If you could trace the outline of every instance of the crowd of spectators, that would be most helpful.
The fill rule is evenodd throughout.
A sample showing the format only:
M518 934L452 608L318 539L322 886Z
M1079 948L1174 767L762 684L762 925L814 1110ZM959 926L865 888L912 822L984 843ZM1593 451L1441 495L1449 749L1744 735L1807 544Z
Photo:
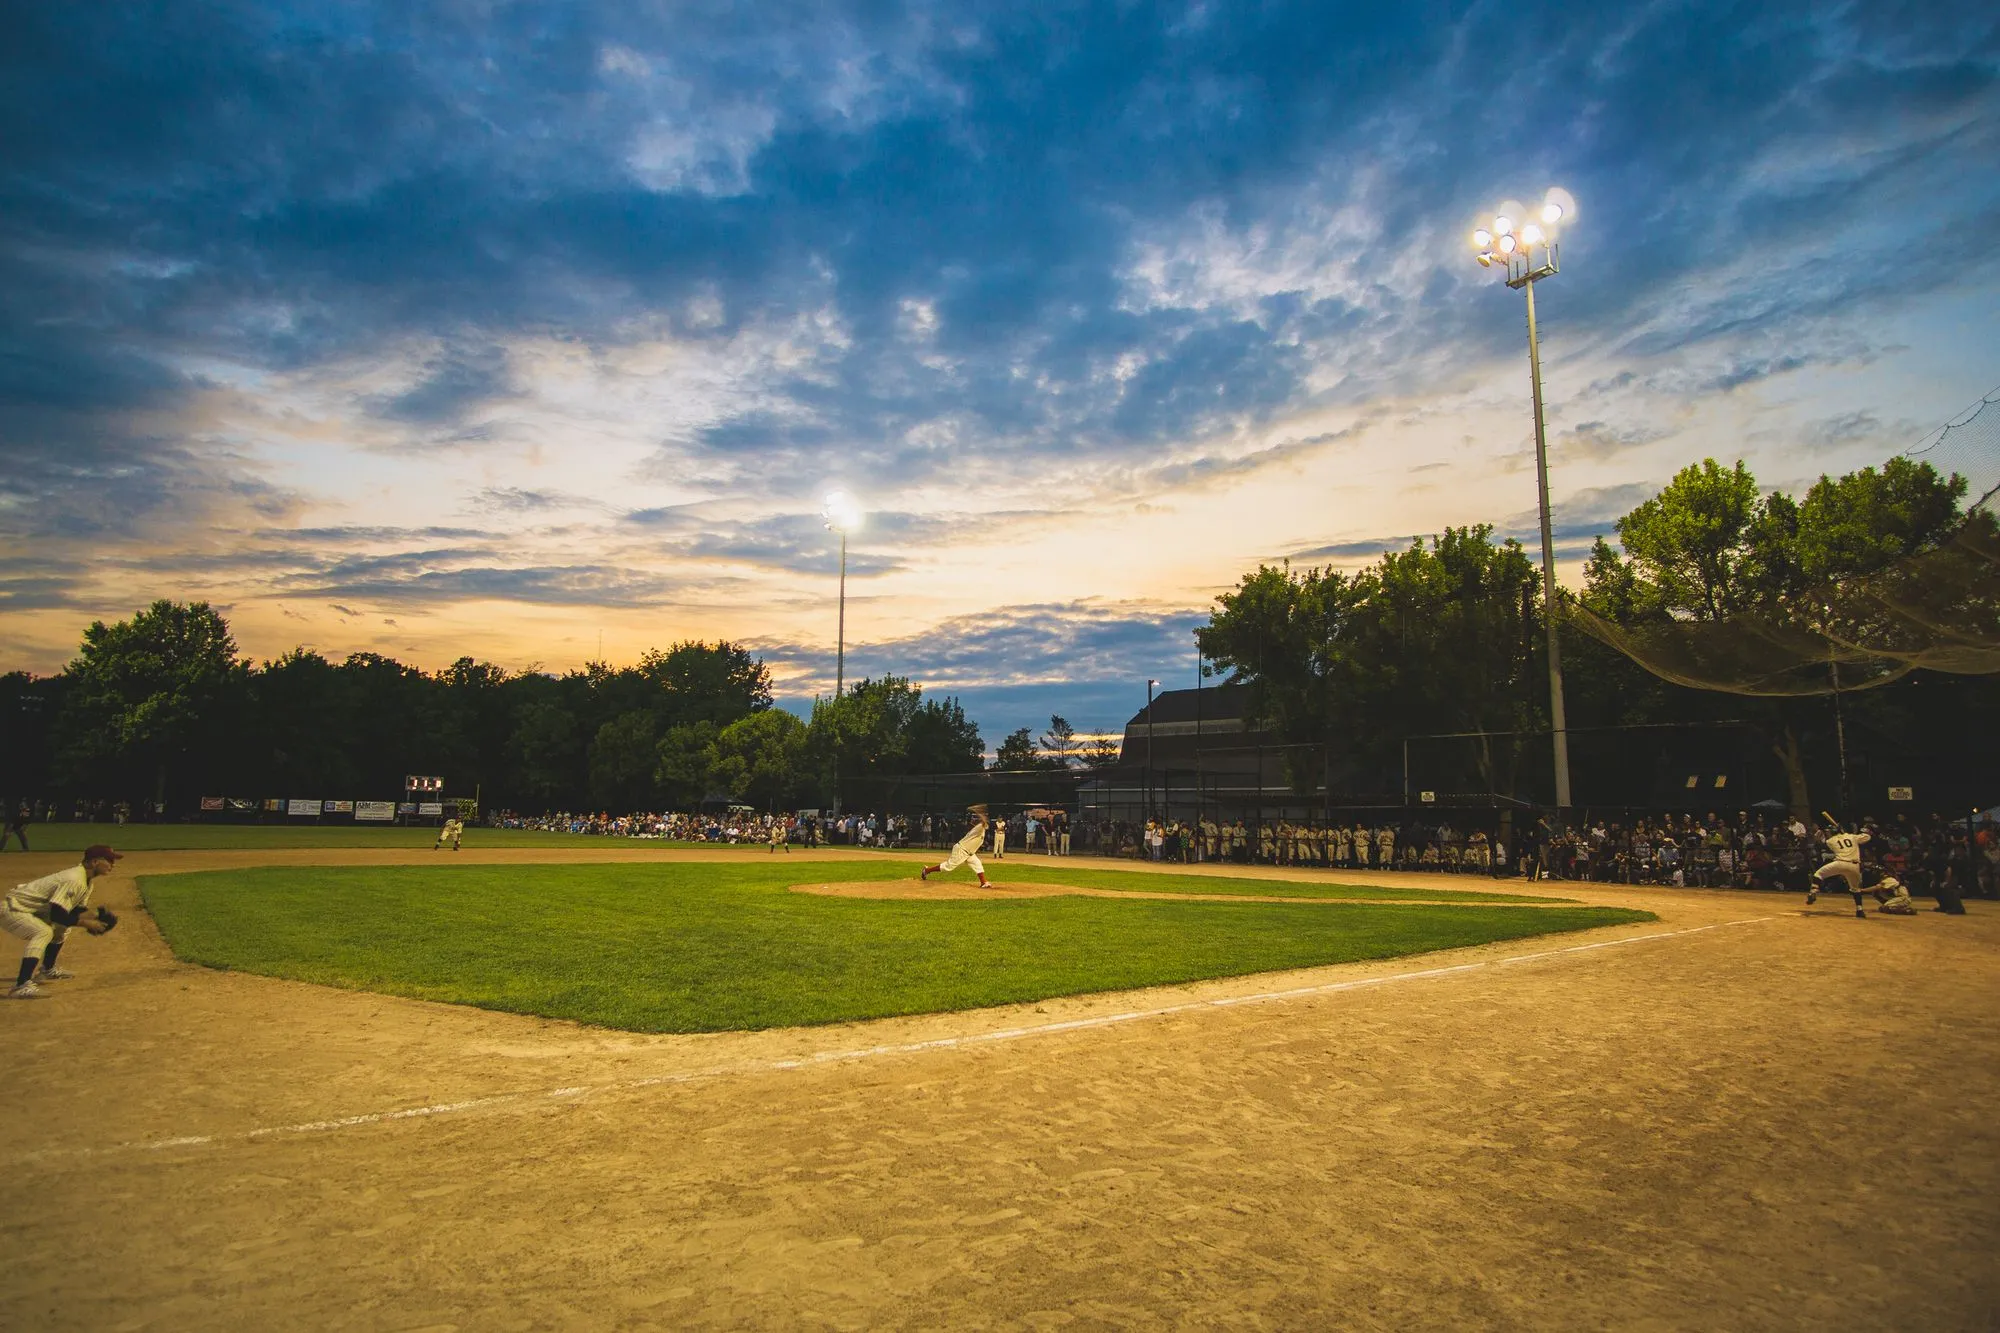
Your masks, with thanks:
M1816 868L1830 858L1823 838L1832 830L1789 816L1756 813L1586 814L1559 827L1547 818L1384 819L1377 815L1329 823L1243 820L1078 821L1078 847L1108 855L1187 863L1207 862L1405 870L1635 884L1805 891ZM1871 835L1865 860L1926 896L1941 884L1963 896L2000 897L2000 838L1991 824L1899 816L1863 821Z
M1823 837L1832 830L1793 817L1750 812L1585 814L1562 825L1529 814L1385 819L1378 810L1331 823L1243 818L1130 821L1070 817L1064 810L1032 809L994 818L994 829L1010 852L1053 855L1075 852L1172 862L1398 870L1628 884L1804 891L1828 854ZM491 826L698 843L768 844L777 825L784 841L804 845L937 849L950 846L971 826L967 815L798 812L788 815L738 809L715 813L559 813L528 817L504 811L488 817ZM1865 858L1871 867L1902 879L1916 894L1929 895L1940 885L1961 896L2000 897L2000 839L1992 825L1901 815L1863 822L1872 833Z

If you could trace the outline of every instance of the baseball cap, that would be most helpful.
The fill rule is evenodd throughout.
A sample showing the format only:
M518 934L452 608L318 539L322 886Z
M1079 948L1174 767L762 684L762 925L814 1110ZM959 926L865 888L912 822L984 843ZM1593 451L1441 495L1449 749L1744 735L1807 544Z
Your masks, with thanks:
M82 861L101 860L114 862L122 858L122 854L116 852L109 845L101 844L93 844L85 849L82 856Z

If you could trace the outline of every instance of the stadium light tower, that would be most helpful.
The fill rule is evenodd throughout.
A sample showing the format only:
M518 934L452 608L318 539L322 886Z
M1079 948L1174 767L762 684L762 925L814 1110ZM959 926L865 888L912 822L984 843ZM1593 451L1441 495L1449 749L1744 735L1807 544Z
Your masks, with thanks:
M845 492L835 491L826 497L822 510L825 527L840 534L836 699L841 696L844 686L844 604L847 540L849 532L859 530L864 524L865 516L854 499Z
M1533 284L1559 272L1559 237L1561 229L1576 220L1576 203L1565 189L1549 189L1541 206L1531 210L1512 200L1503 203L1490 220L1483 220L1471 235L1477 262L1484 268L1500 268L1508 286L1525 292L1535 436L1544 602L1558 816L1572 805L1564 698L1557 621L1544 409Z

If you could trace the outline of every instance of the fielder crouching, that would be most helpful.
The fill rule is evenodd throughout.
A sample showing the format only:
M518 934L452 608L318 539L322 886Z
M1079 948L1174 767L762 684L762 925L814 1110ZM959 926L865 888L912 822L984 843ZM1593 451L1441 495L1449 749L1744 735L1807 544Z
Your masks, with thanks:
M122 855L101 843L85 849L80 865L16 886L0 902L0 926L25 941L18 979L7 998L32 999L44 994L37 982L70 979L74 974L59 967L58 960L68 929L79 925L94 936L106 933L117 924L117 917L102 907L86 912L93 880L109 872Z

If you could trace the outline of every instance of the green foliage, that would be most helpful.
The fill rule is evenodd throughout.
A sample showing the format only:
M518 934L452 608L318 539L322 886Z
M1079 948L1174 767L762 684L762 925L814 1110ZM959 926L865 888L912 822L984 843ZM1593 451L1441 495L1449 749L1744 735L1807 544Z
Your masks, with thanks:
M1448 731L1505 730L1534 726L1540 714L1538 576L1517 542L1495 543L1490 526L1479 524L1391 553L1353 576L1330 570L1262 567L1221 598L1209 624L1195 633L1203 655L1252 689L1253 709L1289 741L1330 743L1355 763L1374 770L1378 784L1407 735ZM1479 760L1493 789L1507 789L1509 755L1483 750ZM1319 774L1294 772L1301 786Z
M1669 612L1713 620L1749 600L1741 575L1754 564L1748 544L1760 510L1756 481L1740 460L1728 471L1709 459L1681 470L1662 491L1617 521L1616 528L1626 553Z
M925 700L920 688L901 676L885 675L879 679L863 679L851 685L841 697L815 701L807 742L808 763L825 790L831 791L835 777L889 777L909 774L977 771L983 766L983 748L977 730L956 699Z
M161 599L129 620L109 625L97 620L86 630L79 655L65 668L64 708L58 723L60 763L71 777L104 779L119 771L151 772L155 792L163 797L169 771L199 739L203 726L219 718L245 674L225 620L205 602L186 604Z
M730 799L772 809L789 809L805 772L806 724L782 709L769 709L746 716L722 729L708 748L708 766L711 779Z
M1039 767L1039 752L1029 729L1024 726L1008 734L997 748L992 768L1001 771L1021 771Z
M590 791L596 805L603 810L620 812L648 808L654 805L655 773L659 763L655 716L649 712L633 710L604 723L595 734L590 753Z
M1051 715L1049 728L1040 739L1041 765L1060 771L1069 769L1078 752L1074 728L1062 715Z
M1652 919L1650 913L1583 907L1278 904L1063 897L982 902L865 900L792 893L785 887L803 877L836 880L879 878L881 863L799 862L580 866L290 868L146 877L141 891L177 955L193 962L283 977L644 1031L713 1031L863 1020L1370 959ZM1134 889L1151 888L1149 876L1124 876Z

